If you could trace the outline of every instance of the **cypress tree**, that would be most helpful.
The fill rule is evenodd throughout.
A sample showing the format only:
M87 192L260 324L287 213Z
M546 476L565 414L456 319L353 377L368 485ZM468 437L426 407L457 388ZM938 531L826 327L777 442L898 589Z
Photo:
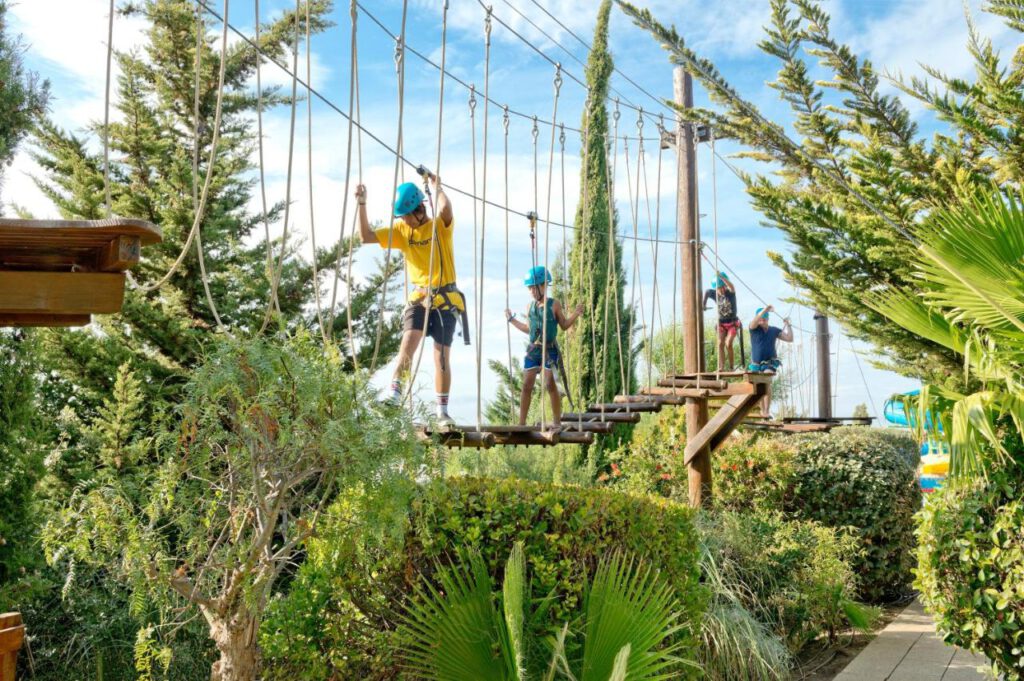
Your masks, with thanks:
M605 106L614 62L608 49L608 25L611 1L604 0L600 6L586 72L587 83L590 93L582 124L586 136L581 169L581 192L575 219L576 229L569 259L570 309L582 301L585 311L572 333L568 334L563 345L572 394L582 408L591 403L609 401L623 390L621 361L627 375L633 375L628 364L633 361L631 350L631 315L623 304L625 281L622 263L622 248L617 238L617 216L610 199L609 186L610 169L608 160L609 134L608 113ZM623 353L620 357L617 334L621 334Z

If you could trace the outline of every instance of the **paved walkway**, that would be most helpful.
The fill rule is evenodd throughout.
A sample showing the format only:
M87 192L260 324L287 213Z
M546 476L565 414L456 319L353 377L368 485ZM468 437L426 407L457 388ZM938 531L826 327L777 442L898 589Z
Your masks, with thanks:
M834 681L981 681L989 677L978 669L988 665L984 657L944 644L936 633L933 621L919 601L915 601L894 620L835 677Z

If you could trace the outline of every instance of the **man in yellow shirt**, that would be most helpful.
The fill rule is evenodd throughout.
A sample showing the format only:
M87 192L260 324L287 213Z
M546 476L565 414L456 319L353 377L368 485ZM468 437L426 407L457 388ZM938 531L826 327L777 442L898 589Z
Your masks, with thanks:
M412 289L403 316L403 335L391 387L392 401L400 404L403 393L403 380L410 369L414 353L422 341L425 332L434 340L435 380L438 422L449 425L453 422L447 410L451 381L450 350L457 322L462 318L465 343L469 342L465 297L457 288L453 248L453 213L451 205L437 175L429 175L437 202L435 218L431 219L423 192L414 183L404 183L398 187L393 212L397 219L388 227L373 230L367 217L365 185L356 187L357 208L362 244L376 243L385 249L389 247L403 252Z

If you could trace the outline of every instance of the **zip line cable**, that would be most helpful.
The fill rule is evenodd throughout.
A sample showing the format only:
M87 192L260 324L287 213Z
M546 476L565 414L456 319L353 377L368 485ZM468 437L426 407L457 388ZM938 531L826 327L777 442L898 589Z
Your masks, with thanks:
M261 68L263 59L261 55L257 55L255 72L256 78L257 104L257 148L259 163L259 180L262 216L266 246L266 275L270 292L271 303L280 315L280 307L276 289L273 285L273 273L274 269L271 237L270 233L265 174L263 119L263 94ZM257 45L259 43L260 29L260 9L259 0L254 0L255 33ZM197 13L203 9L197 6Z

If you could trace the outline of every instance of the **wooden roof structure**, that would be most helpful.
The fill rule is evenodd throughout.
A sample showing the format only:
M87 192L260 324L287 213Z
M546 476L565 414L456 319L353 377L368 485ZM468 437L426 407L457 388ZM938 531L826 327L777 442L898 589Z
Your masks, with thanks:
M0 326L77 326L89 324L92 314L116 313L121 309L127 270L139 262L142 246L161 242L162 236L159 227L143 220L116 218L101 220L33 220L0 218Z

